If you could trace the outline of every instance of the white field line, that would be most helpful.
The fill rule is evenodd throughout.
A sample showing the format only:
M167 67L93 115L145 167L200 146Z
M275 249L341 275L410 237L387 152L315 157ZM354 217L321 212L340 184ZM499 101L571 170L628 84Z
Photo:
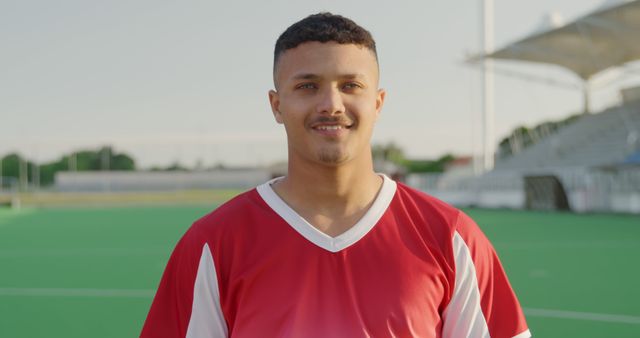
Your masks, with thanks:
M135 289L99 289L77 288L0 288L0 296L47 296L70 297L111 297L134 298L151 298L155 294L155 290Z
M539 317L570 319L593 321L609 322L613 323L640 324L640 317L635 316L612 314L593 313L570 311L548 309L524 308L524 312L526 316Z
M579 241L546 241L542 242L538 241L534 242L521 242L517 243L509 242L503 242L497 241L493 243L495 247L507 250L529 250L533 249L537 250L548 249L571 250L578 249L587 249L591 250L596 249L634 249L640 247L640 241L636 239L623 239L619 240L601 240Z
M55 248L53 249L10 249L0 250L0 258L29 257L38 257L36 258L55 256L85 256L89 255L102 256L122 256L145 255L167 255L167 249L145 249L123 248L87 248L73 249Z
M152 298L155 292L154 290L136 289L89 289L67 288L0 288L0 296L41 296L76 297L112 297L135 298ZM533 308L523 308L526 316L568 319L633 324L640 324L640 317L624 315L595 313Z

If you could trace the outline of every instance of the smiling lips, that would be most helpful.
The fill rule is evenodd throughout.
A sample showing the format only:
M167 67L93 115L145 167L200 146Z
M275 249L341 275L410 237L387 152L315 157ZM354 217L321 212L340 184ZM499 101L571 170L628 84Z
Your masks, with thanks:
M350 121L344 118L334 118L320 117L310 125L313 130L328 134L335 134L340 132L345 129L350 129L354 124Z
M311 125L311 129L325 136L336 137L340 135L345 132L353 126L353 123L337 122L318 122L320 123L315 123Z
M321 126L314 127L314 129L321 130L329 130L327 131L339 130L345 128L349 129L349 126L335 125L319 125Z

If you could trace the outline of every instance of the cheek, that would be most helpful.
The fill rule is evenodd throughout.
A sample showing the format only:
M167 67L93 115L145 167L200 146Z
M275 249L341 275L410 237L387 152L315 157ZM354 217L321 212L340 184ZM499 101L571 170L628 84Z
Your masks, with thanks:
M356 116L360 124L369 128L373 128L369 125L375 124L378 118L379 114L377 113L375 104L369 104L365 105L362 105L358 111L359 112Z
M308 116L307 111L309 110L309 106L296 101L292 102L290 101L285 104L281 105L281 118L285 124L288 123L300 123L305 121Z
M306 123L302 117L296 116L287 115L286 118L283 118L283 124L286 132L289 137L300 138L306 131Z

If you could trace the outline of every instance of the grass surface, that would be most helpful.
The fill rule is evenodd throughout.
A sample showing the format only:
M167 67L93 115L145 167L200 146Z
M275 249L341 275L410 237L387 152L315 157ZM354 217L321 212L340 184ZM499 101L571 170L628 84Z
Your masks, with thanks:
M20 211L0 210L0 338L42 337L134 337L138 335L166 261L175 243L193 221L211 210L214 206L165 206L161 207L140 207L25 209ZM637 261L640 256L640 217L617 215L585 215L472 209L466 211L479 223L498 251L512 283L525 310L532 333L537 337L640 337L640 269Z
M637 261L640 256L640 216L556 213L482 210L466 210L479 223L496 248L523 307L536 315L526 315L533 334L538 337L640 337L640 269ZM538 309L579 313L572 318L570 313L561 318L540 314ZM607 319L607 315L615 316Z

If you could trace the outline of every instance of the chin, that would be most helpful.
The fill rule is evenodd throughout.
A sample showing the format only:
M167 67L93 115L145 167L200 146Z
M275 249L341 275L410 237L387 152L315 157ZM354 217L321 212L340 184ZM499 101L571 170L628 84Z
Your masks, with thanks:
M335 165L347 162L349 158L348 153L340 150L331 149L331 150L326 149L318 151L317 158L319 162L330 165Z

